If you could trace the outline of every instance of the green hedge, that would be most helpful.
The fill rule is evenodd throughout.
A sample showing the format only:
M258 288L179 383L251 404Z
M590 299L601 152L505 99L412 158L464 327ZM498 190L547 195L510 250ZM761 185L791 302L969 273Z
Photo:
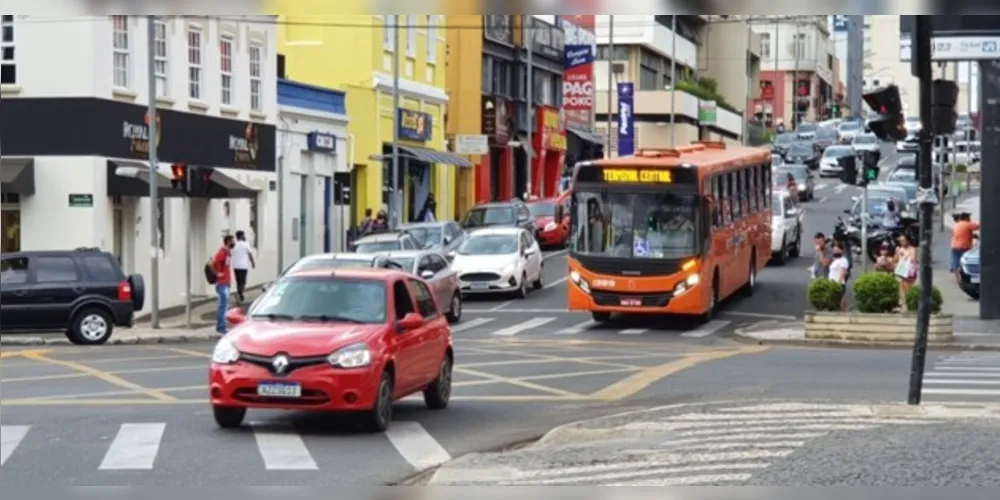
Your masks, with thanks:
M818 311L840 311L840 304L842 296L842 288L840 284L835 281L824 278L818 278L809 283L807 294L808 303Z
M910 288L907 292L905 299L907 310L911 312L917 312L920 300L920 287L915 285ZM935 286L934 286L931 293L932 303L932 313L937 314L941 312L943 304L943 297L939 289Z
M894 311L899 305L899 283L892 274L872 272L864 274L858 278L854 285L854 300L859 311L863 313L886 313Z
M728 103L716 90L717 86L716 82L708 78L703 78L698 81L684 80L679 80L676 85L677 89L690 94L702 100L715 101L719 107L738 114L743 114L737 109Z

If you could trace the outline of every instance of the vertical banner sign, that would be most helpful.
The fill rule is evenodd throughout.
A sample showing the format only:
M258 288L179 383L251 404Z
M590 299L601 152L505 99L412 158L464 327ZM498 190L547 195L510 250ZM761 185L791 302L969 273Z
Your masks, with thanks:
M633 155L635 150L635 133L634 126L635 122L634 113L634 85L631 81L617 84L618 110L617 114L618 120L617 124L618 134L618 146L617 150L618 156L626 156Z
M571 15L558 17L565 36L563 86L563 114L566 128L588 132L594 132L593 115L595 102L593 69L596 50L595 15Z

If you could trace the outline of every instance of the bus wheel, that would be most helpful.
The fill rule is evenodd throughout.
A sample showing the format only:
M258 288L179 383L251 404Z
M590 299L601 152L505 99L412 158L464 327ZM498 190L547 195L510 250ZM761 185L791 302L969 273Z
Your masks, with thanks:
M743 295L748 297L753 295L756 287L757 272L756 267L756 258L752 256L750 263L748 274L747 282L745 286L743 291Z
M611 312L601 312L593 311L592 316L593 320L598 323L608 323L611 319Z
M707 323L713 319L718 302L719 290L719 280L717 272L713 278L711 295L709 308L701 315L701 321Z

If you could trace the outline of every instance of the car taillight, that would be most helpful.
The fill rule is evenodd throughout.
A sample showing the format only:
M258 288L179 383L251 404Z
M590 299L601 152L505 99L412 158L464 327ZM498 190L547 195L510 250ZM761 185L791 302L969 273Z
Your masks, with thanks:
M118 301L128 302L132 301L132 289L130 284L127 280L119 282L117 290Z

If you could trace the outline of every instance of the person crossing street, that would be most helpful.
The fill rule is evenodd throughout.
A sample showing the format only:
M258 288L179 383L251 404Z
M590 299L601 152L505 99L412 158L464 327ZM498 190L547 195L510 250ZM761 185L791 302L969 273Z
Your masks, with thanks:
M255 261L251 247L246 240L245 232L240 230L235 233L236 241L232 249L232 264L236 282L238 303L242 305L245 301L245 291L249 270L255 268Z

